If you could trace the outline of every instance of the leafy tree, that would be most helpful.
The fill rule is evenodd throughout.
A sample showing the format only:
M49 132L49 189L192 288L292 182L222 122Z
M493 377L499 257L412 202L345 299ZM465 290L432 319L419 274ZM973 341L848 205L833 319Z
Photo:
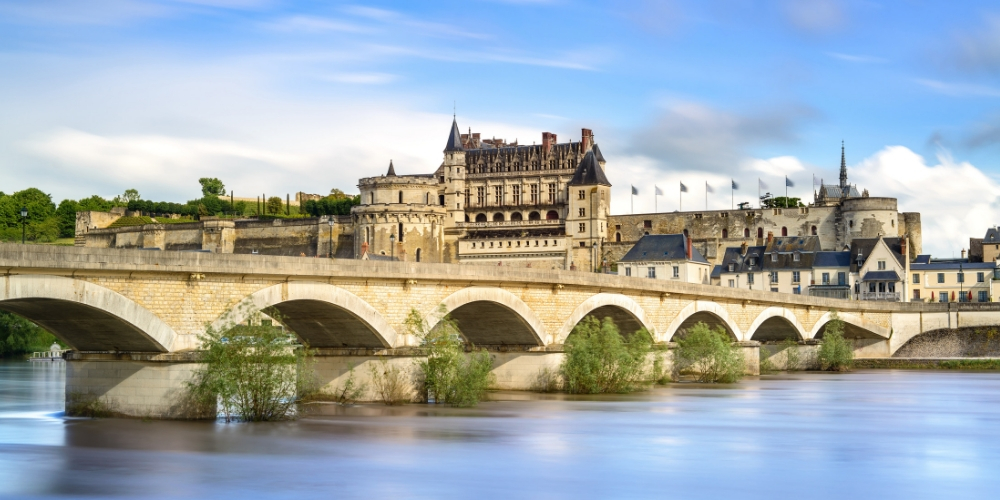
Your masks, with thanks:
M763 198L763 196L761 201L764 208L782 208L803 207L805 206L798 197L783 197Z
M126 204L130 202L135 201L141 199L139 192L135 189L128 189L123 193L122 198Z
M700 322L690 328L685 336L677 341L678 347L674 353L674 367L676 371L693 373L697 375L700 382L735 383L744 375L744 359L739 348L731 342L729 336L724 328L720 326L713 330L704 323Z
M202 193L204 197L225 195L226 193L225 187L222 181L217 178L200 178L199 182L201 185Z
M98 195L93 195L89 197L79 200L80 211L108 211L115 206L114 202L106 199Z
M826 325L823 334L822 343L818 355L818 359L823 370L840 371L850 371L853 366L854 354L852 341L843 338L844 324L835 311L831 311L831 319Z
M566 342L566 354L560 369L565 379L565 389L572 393L627 393L641 388L650 377L645 368L647 357L652 347L652 337L643 329L625 337L621 333L611 318L598 319L592 316L588 316L576 326Z
M360 204L360 195L339 197L333 195L317 200L307 200L302 207L302 211L316 217L324 215L350 215L352 207Z
M266 200L266 210L268 214L273 215L277 215L281 212L284 203L282 199L276 196L272 196Z
M55 213L57 220L59 235L61 237L73 237L75 234L76 212L82 211L80 204L76 201L67 199L62 201L57 208Z
M15 314L0 310L0 357L21 355L33 352L48 350L52 343L57 341L53 335L24 318Z
M420 338L423 346L428 352L427 359L418 362L422 380L420 385L419 392L423 399L461 407L473 407L486 396L486 391L494 379L492 372L493 360L487 351L480 349L467 354L456 321L446 315L435 328L428 329L425 321L418 311L412 309L405 322L410 333Z

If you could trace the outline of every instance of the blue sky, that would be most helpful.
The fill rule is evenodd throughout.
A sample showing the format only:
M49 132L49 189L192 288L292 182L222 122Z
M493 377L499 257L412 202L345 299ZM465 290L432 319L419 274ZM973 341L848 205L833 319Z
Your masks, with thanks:
M146 198L183 201L198 196L197 177L218 176L239 195L355 190L357 177L381 174L392 158L399 173L427 173L438 166L455 104L461 128L525 143L539 141L544 130L578 141L581 127L592 128L607 159L615 213L630 211L629 183L641 188L635 211L653 211L653 184L667 192L656 204L661 211L678 209L677 183L690 185L683 208L705 207L704 182L714 185L708 208L730 207L729 178L742 184L735 201L755 199L758 176L778 192L786 174L797 184L788 194L811 199L811 177L836 181L841 139L846 141L851 180L875 196L898 196L901 210L923 212L924 248L950 257L1000 219L1000 112L1000 6L989 2L857 1L577 1L297 2L274 0L37 0L0 2L0 190L9 192L35 185L59 198L117 194L134 187Z

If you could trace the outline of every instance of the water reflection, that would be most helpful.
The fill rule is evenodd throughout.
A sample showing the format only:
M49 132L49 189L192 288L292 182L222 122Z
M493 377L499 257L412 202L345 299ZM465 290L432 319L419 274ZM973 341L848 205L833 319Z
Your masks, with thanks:
M682 384L629 396L585 397L499 393L498 400L470 410L412 405L402 407L310 405L308 416L296 422L273 424L67 419L63 417L63 365L0 362L0 495L253 497L279 498L380 497L592 498L601 497L753 498L936 497L992 496L1000 480L993 472L1000 462L1000 374L878 371L839 375L809 373L748 380L733 386Z

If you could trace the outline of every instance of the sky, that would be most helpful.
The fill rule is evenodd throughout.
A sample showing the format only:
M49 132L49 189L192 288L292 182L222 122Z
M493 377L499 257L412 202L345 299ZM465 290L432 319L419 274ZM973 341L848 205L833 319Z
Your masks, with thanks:
M96 195L111 197L133 187L146 199L182 202L200 196L199 177L218 177L239 196L356 191L357 178L384 173L391 158L399 174L432 172L440 164L453 113L462 129L526 144L541 141L542 131L557 133L560 142L580 140L581 128L593 128L613 186L612 213L641 212L730 208L733 202L756 202L761 181L777 196L785 193L785 175L794 183L787 193L811 202L813 178L836 184L843 140L850 182L874 196L897 197L900 212L922 212L924 251L951 258L1000 220L1000 10L995 2L816 0L726 1L642 0L479 0L420 2L360 2L253 0L0 0L0 192L38 187L58 200ZM680 199L680 182L690 189ZM654 185L666 194L655 198Z

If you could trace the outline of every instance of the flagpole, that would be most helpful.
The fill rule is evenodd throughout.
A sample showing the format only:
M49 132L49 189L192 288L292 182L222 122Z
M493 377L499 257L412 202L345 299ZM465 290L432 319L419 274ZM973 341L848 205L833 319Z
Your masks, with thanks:
M788 179L786 174L785 179L785 189L786 193L785 200L785 208L788 208Z
M731 210L734 209L735 205L734 204L734 193L735 189L733 186L733 182L734 182L731 178Z
M705 185L705 209L707 212L707 200L708 188L708 184L706 180Z
M763 209L762 208L762 207L760 195L761 183L760 178L758 178L758 202L759 208Z

